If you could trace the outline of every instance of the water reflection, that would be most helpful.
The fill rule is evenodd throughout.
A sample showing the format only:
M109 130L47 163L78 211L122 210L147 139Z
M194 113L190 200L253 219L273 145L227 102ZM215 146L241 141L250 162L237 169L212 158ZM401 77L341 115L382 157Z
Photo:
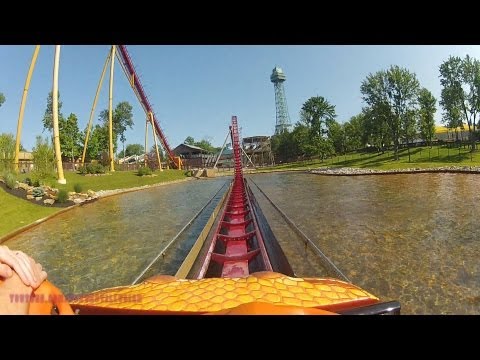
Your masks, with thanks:
M294 173L252 175L253 179L267 194L322 250L353 282L385 300L400 300L403 314L480 314L480 244L478 238L476 205L480 196L475 190L478 176L470 174L423 174L345 177L333 177ZM321 271L314 275L310 266L306 267L298 251L286 248L286 252L298 276L323 276ZM269 218L277 214L270 210Z
M19 249L32 256L44 266L48 273L49 279L67 295L79 294L107 287L130 284L136 277L185 224L229 178L221 178L210 180L196 180L149 189L103 199L94 203L79 207L58 216L34 228L29 232L18 235L4 244L13 249Z
M403 314L480 314L480 243L478 239L477 210L480 194L476 191L477 175L467 174L423 174L345 177L332 177L295 173L252 175L254 180L353 282L385 300L400 300ZM78 294L106 287L128 284L145 268L158 252L229 178L220 178L206 181L199 180L140 191L105 199L60 215L5 243L8 247L22 250L38 259L48 271L50 280L66 294ZM325 276L325 272L317 258L304 248L296 236L256 190L255 186L251 186L273 231L277 236L297 276Z

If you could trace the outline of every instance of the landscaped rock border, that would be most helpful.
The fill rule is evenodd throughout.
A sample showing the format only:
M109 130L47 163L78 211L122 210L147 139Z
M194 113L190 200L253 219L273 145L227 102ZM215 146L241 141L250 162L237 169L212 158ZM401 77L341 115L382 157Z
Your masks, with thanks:
M32 228L44 222L76 207L84 205L85 204L75 204L64 208L46 217L37 220L20 228L18 228L0 237L0 244L15 236ZM141 187L122 189L109 190L99 191L95 193L95 199L102 198L106 197L139 190L177 183L187 181L194 180L194 178L188 177L187 178L154 184L141 186ZM89 192L93 192L91 189Z
M136 187L123 189L103 190L97 191L96 194L98 198L102 198L111 196L140 190L145 189L166 185L183 182L192 180L195 179L191 177L187 177L187 178L176 180L164 182Z
M423 168L414 168L396 169L386 170L366 169L346 167L334 168L328 167L324 167L316 169L308 170L305 172L319 175L342 176L378 175L399 174L424 173L457 173L480 174L480 166L447 166L445 167Z
M61 203L57 201L58 195L58 189L45 185L41 185L37 187L29 185L25 183L17 181L15 187L11 189L7 187L3 179L0 179L0 186L8 193L19 198L40 206L55 207L63 208L73 206L73 205L96 200L98 197L94 191L89 190L85 193L68 192L68 198L65 202ZM35 197L34 193L35 189L41 189L43 195Z

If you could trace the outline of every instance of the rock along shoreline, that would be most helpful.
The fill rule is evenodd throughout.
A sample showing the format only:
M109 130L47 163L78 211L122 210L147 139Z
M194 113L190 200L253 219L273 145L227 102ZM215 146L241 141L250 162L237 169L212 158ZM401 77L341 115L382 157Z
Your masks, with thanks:
M31 223L19 228L15 229L8 233L0 237L0 244L1 244L15 236L59 215L72 209L81 206L83 206L95 200L121 194L145 189L168 185L192 180L195 178L187 177L187 178L153 184L146 185L130 188L117 189L109 190L102 190L95 192L91 192L95 194L91 196L91 200L78 203L63 208L58 211L43 218L36 220Z
M396 169L386 170L366 169L345 167L333 168L328 167L308 170L307 173L319 175L336 176L351 176L374 175L408 174L417 173L457 173L480 174L480 166L449 166L445 167L421 168L414 168Z

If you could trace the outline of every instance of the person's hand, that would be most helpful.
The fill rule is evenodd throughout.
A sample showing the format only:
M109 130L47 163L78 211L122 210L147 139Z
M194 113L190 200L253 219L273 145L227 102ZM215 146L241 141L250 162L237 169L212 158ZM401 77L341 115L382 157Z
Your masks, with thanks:
M30 286L34 289L38 288L43 281L47 278L47 273L42 269L42 265L36 262L31 257L20 251L12 251L6 246L0 246L0 279L8 279L13 276L15 271L26 286Z
M0 279L0 314L5 315L25 315L29 313L31 295L33 291L31 287L24 284L24 283L14 271L9 278L4 279Z

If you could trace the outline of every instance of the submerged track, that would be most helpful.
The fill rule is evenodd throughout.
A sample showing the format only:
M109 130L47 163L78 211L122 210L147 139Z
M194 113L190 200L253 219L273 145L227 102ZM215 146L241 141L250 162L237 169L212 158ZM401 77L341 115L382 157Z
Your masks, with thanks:
M318 247L292 220L286 215L284 211L277 206L265 193L251 178L248 181L255 185L259 191L268 201L280 214L285 221L293 230L304 243L307 246L312 250L314 254L318 256L323 266L334 276L351 283L351 282L347 277Z
M165 265L167 259L173 262L170 273L174 274L174 270L181 264L181 262L192 245L192 236L198 231L193 231L193 227L197 228L196 223L198 222L198 228L203 228L205 222L212 210L219 201L222 195L228 188L228 181L226 181L205 204L183 227L169 242L166 246L162 248L159 252L145 268L135 279L131 284L134 285L154 274L158 273L160 269L165 270ZM168 252L174 243L178 244L178 247L170 252ZM192 230L189 234L186 230ZM165 271L161 273L166 273Z

